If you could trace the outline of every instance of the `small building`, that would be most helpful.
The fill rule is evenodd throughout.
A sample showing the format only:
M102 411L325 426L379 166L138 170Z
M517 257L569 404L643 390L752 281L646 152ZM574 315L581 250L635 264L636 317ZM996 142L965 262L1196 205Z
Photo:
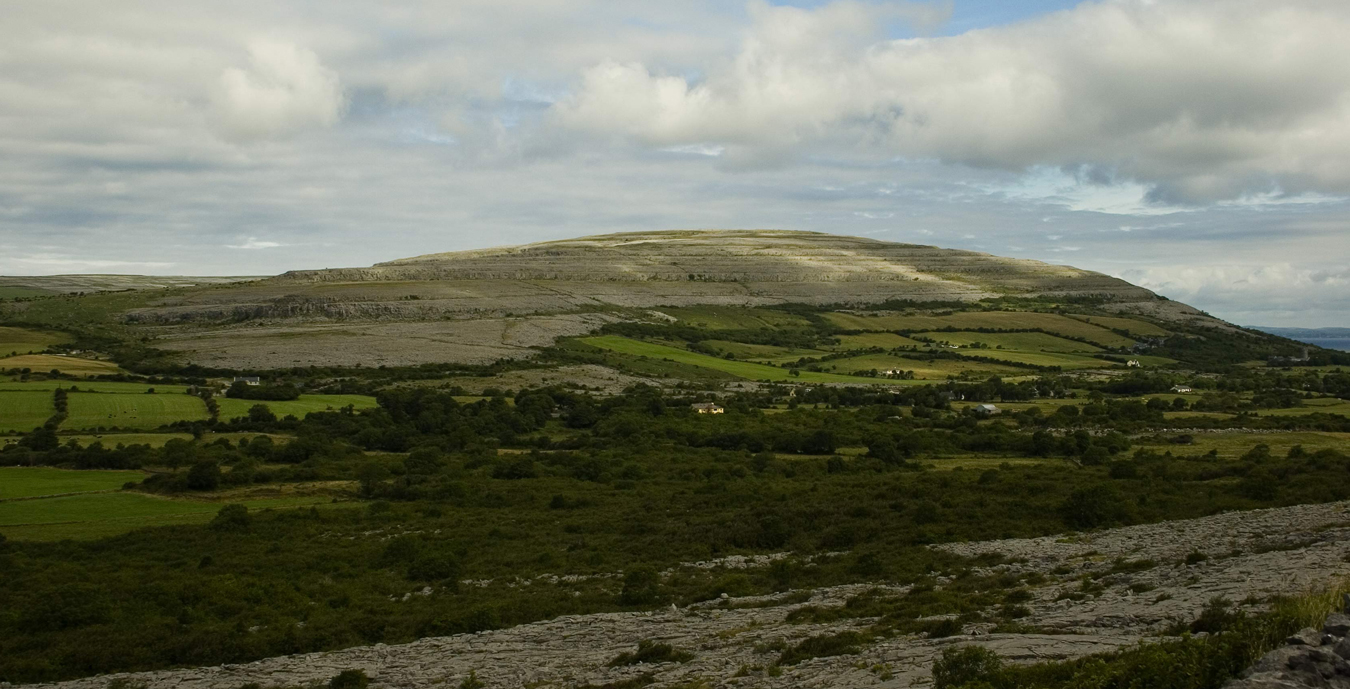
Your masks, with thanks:
M700 414L720 414L724 413L724 409L720 406L714 403L693 403L690 408Z
M1142 367L1142 363L1136 359L1131 359L1126 362L1126 366L1132 368L1138 368Z
M232 383L243 383L250 386L257 386L261 384L260 377L252 376L235 376L231 382Z
M983 415L992 415L998 413L999 409L993 404L982 404L974 406L973 410L975 413Z
M1194 390L1189 386L1183 385L1175 385L1170 389L1174 393L1190 393Z

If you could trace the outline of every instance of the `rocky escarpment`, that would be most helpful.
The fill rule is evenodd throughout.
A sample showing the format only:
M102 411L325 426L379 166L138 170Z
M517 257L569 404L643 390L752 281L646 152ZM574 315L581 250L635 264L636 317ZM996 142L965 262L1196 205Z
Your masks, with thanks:
M897 283L912 283L915 292L936 291L968 294L976 299L986 294L1095 294L1126 300L1149 299L1152 293L1115 278L1074 268L972 252L810 232L708 230L624 233L510 247L426 255L378 264L369 268L289 272L278 279L301 282L417 281L426 280L540 280L584 282L615 281L782 283L881 282L903 290Z
M1350 598L1342 612L1334 613L1328 617L1321 628L1307 628L1287 639L1285 645L1268 653L1240 679L1229 682L1224 689L1294 689L1305 688L1350 689L1350 614Z
M942 650L957 644L983 645L1013 663L1076 657L1149 642L1193 619L1217 596L1246 607L1258 607L1271 595L1297 593L1350 573L1350 502L1214 515L1200 519L1057 537L939 546L961 554L998 553L1013 559L975 574L1040 574L1044 583L1032 589L1016 629L1000 629L993 621L968 623L957 635L939 638L909 635L881 639L842 655L812 658L796 664L776 665L780 650L811 636L859 629L875 621L867 618L794 625L787 616L804 606L839 607L858 596L904 594L906 587L883 584L859 584L749 598L730 598L652 612L573 616L502 630L262 660L254 663L91 678L40 687L44 689L105 689L113 679L153 689L235 689L247 683L274 686L302 686L324 682L346 668L363 669L377 687L406 689L457 686L472 674L487 687L573 687L618 682L648 676L656 687L695 683L716 687L908 687L929 684L932 663ZM1321 674L1338 672L1342 632L1338 625L1334 644L1309 635L1308 648L1276 656L1248 679L1309 667ZM693 656L684 662L609 667L611 661L643 639L666 643ZM771 566L778 557L760 556L685 565L714 571ZM438 592L422 590L403 597L408 606ZM534 580L516 585L553 586L559 581ZM1249 684L1246 689L1299 684Z

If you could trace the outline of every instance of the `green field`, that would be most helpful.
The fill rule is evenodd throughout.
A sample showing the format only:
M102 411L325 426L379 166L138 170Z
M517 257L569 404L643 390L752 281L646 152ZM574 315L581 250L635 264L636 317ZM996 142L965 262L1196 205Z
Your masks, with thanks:
M215 398L220 407L219 419L226 421L238 417L245 417L253 406L260 404L267 406L278 418L290 415L302 418L310 412L336 410L351 405L358 409L377 407L376 398L362 395L302 395L299 399L287 401L264 401L237 399L222 397Z
M1317 413L1340 414L1350 416L1350 400L1327 397L1302 400L1302 406L1284 409L1266 409L1257 411L1257 415L1284 416Z
M73 357L39 354L27 354L0 359L0 369L29 369L40 372L56 370L69 375L87 376L117 374L122 370L113 362Z
M763 363L778 364L796 361L805 357L822 357L830 352L813 349L795 349L770 345L749 344L722 340L707 340L702 343L714 347L719 353L730 353L737 358Z
M828 382L875 383L873 379L834 374L805 371L800 371L800 376L791 376L787 369L748 362L722 359L669 346L636 340L619 336L607 335L580 339L581 342L598 348L631 355L660 359L669 359L676 362L721 371L742 378L752 380L791 381L823 383Z
M0 467L0 501L18 498L27 498L113 490L119 490L126 482L140 482L147 474L137 471L67 470L44 467Z
M958 376L965 373L976 372L981 374L1009 376L1027 372L1010 366L957 359L941 359L930 361L915 360L887 354L866 354L858 356L829 361L822 364L832 367L839 372L877 369L879 371L895 369L915 372L916 378L920 380L944 380L951 376ZM887 384L903 383L905 381L885 380Z
M185 385L168 385L141 383L98 381L73 381L54 379L39 381L12 381L0 380L0 391L34 391L38 390L53 391L59 388L69 390L73 388L82 391L133 393L144 393L152 388L156 393L184 393L189 387Z
M1154 324L1130 318L1074 315L1074 318L1112 330L1123 330L1136 337L1164 337L1172 333Z
M171 439L192 440L193 436L187 433L106 433L102 434L89 434L61 435L60 439L63 444L72 440L85 447L97 442L108 448L114 448L118 445L147 445L154 448L162 447ZM206 445L222 438L236 444L242 439L251 439L264 435L270 436L275 443L287 442L292 437L278 434L238 432L234 433L206 433L200 441Z
M1134 345L1133 341L1103 328L1061 315L1047 313L993 311L989 312L961 312L945 316L913 315L864 316L841 313L827 313L822 316L838 327L849 330L876 331L902 331L917 332L954 328L964 330L990 329L995 330L1038 330L1083 340L1107 347L1126 347Z
M209 416L204 402L199 397L183 394L147 394L74 392L68 398L69 416L61 428L73 430L100 428L113 428L152 429L181 420L207 420Z
M1193 444L1175 445L1148 439L1137 440L1136 444L1149 447L1160 452L1169 450L1175 454L1203 454L1215 449L1221 459L1237 459L1257 445L1266 444L1275 456L1284 457L1293 445L1301 445L1305 450L1312 451L1327 448L1344 452L1350 445L1350 433L1312 432L1285 432L1270 434L1231 432L1193 434Z
M965 346L982 343L993 349L999 347L1005 350L1011 350L1029 352L1065 353L1096 353L1102 351L1099 347L1039 332L999 333L956 332L925 332L915 334L936 342Z
M0 326L0 357L6 357L41 352L46 350L49 346L70 342L71 338L67 335L55 332ZM0 364L0 368L9 368L9 365Z
M840 345L830 348L836 351L845 351L878 347L886 349L892 349L900 347L923 347L924 343L892 333L882 332L851 335L842 335L838 337Z
M663 308L658 311L678 319L679 324L714 330L763 329L774 329L782 327L806 327L811 324L803 318L780 312L761 309L740 307L698 306L681 308Z
M225 503L182 499L172 499L132 492L115 492L0 502L0 529L9 539L39 541L70 539L84 540L107 537L144 527L208 522ZM300 497L280 497L231 501L246 505L251 510L292 508L333 504L330 495L312 495Z
M40 426L55 413L52 393L36 391L27 392L0 392L0 433L13 432L29 432Z
M1051 353L1047 352L1031 352L1004 350L963 349L956 353L963 355L985 357L998 360L1036 366L1056 366L1066 370L1075 369L1098 368L1111 368L1121 366L1113 362L1082 355Z

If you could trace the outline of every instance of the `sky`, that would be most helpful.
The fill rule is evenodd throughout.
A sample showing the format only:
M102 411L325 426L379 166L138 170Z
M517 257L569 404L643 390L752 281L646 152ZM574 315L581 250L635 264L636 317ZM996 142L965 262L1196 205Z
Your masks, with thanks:
M16 0L0 23L0 274L107 273L264 276L292 269L356 266L413 255L624 231L696 228L767 228L821 231L1030 258L1106 272L1245 325L1350 327L1350 40L1350 4L1342 0L1035 0L751 2L600 0L317 1Z

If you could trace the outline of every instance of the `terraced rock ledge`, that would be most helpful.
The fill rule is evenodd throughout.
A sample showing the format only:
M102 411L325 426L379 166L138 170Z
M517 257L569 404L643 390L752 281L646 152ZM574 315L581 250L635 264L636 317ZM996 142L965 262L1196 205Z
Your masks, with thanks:
M345 669L363 669L379 688L457 687L472 672L487 687L569 687L610 683L653 673L656 687L698 680L716 687L907 687L930 683L930 666L943 649L956 644L979 644L1014 662L1072 658L1155 640L1176 622L1194 620L1208 602L1219 596L1237 605L1257 607L1270 595L1299 593L1350 573L1350 502L1221 514L1199 519L1123 528L1093 533L936 546L960 554L1000 553L1009 559L989 572L1042 573L1045 582L1033 590L1021 626L1036 633L991 633L992 623L967 624L958 635L941 638L893 637L860 649L856 654L809 659L794 665L773 666L778 649L810 636L845 631L870 623L868 619L829 624L790 624L784 617L801 606L840 606L853 597L879 588L897 594L906 589L862 584L814 590L804 602L802 594L725 600L652 612L574 616L502 630L270 659L246 664L97 677L35 687L59 689L103 689L116 679L152 689L235 689L249 682L265 687L319 685ZM686 662L607 667L618 654L633 651L638 640L661 642L694 655ZM711 563L726 568L769 566L773 556ZM1082 577L1092 573L1101 589L1085 596L1080 590ZM1148 567L1120 567L1120 562L1145 562Z

